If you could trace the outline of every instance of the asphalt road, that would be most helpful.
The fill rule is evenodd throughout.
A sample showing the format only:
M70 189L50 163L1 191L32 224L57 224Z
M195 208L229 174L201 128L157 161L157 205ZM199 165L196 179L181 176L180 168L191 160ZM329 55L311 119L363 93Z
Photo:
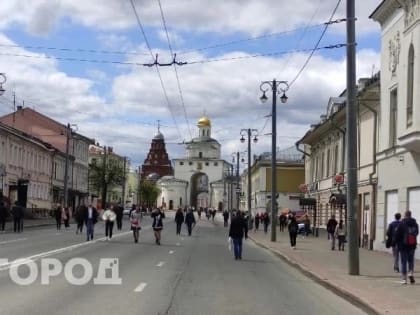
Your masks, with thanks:
M190 238L184 234L176 237L173 219L169 216L165 223L161 246L155 245L149 218L145 219L138 244L134 244L126 222L124 231L116 231L117 235L110 241L103 240L103 223L96 224L96 242L84 242L85 235L75 235L74 228L57 232L54 228L30 229L21 234L0 234L0 258L19 258L32 257L38 274L33 283L26 286L18 285L12 281L11 271L17 268L0 263L0 314L10 315L89 314L139 314L143 315L174 314L186 315L229 314L364 314L361 310L305 277L270 253L248 241L244 244L243 260L235 261L227 245L227 230L222 224L201 220ZM119 262L114 265L122 284L95 285L93 279L84 285L70 285L63 272L51 277L48 285L41 284L41 276L46 274L40 265L47 259L55 258L65 265L74 258L83 258L93 266L93 277L99 276L100 258L116 258ZM75 266L72 275L77 278L85 275L83 268ZM29 273L28 268L24 266L17 269L19 275L24 279ZM107 278L112 273L108 269Z

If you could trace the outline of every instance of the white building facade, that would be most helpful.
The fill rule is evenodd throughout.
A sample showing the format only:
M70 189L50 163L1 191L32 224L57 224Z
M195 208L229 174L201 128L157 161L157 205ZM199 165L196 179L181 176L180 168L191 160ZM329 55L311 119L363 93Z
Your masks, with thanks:
M217 140L211 138L211 121L206 117L201 117L197 123L199 135L186 144L186 158L173 159L174 167L174 176L163 176L157 183L161 191L157 201L157 206L169 209L175 209L179 207L191 206L197 208L213 208L221 210L228 207L228 200L231 200L227 178L231 169L231 164L221 159L221 146Z
M420 50L420 0L405 0L399 1L385 0L377 8L370 17L381 24L381 97L377 162L378 182L375 249L385 250L385 235L387 226L393 219L396 212L403 212L409 208L412 212L414 218L420 219L420 68L419 54ZM420 251L415 254L420 259Z

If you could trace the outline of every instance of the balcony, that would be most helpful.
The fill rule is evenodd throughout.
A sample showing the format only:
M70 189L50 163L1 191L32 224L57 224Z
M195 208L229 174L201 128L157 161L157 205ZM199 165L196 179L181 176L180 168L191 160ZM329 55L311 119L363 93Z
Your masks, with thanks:
M398 138L399 142L400 145L410 151L420 153L420 131L414 131Z

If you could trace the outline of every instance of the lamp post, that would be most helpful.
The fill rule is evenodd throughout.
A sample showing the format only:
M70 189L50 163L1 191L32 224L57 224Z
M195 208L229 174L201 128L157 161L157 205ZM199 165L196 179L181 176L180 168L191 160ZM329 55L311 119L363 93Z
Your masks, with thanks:
M245 142L245 137L244 139L245 134L247 136L248 144L248 189L247 198L248 218L248 227L251 228L252 217L251 206L251 196L252 190L251 175L251 139L253 136L253 142L256 143L258 142L258 131L257 129L253 129L247 128L249 129L241 129L240 133L241 137L240 141L243 143Z
M287 81L276 81L276 78L271 81L265 81L260 84L260 90L264 93L260 98L261 102L264 103L268 100L268 98L265 93L270 89L272 90L272 146L271 169L271 241L274 242L276 241L276 233L277 211L277 203L276 199L277 189L276 185L277 181L276 174L277 176L276 169L276 124L277 124L276 120L277 116L276 111L277 94L282 93L280 99L282 103L286 103L288 98L285 93L289 88Z

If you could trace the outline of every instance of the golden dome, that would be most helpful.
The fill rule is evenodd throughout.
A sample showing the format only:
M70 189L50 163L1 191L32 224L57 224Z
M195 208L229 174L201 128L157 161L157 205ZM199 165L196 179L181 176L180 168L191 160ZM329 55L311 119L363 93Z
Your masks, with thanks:
M204 117L201 117L198 121L197 125L200 127L209 127L211 126L211 122L208 117L202 116Z

